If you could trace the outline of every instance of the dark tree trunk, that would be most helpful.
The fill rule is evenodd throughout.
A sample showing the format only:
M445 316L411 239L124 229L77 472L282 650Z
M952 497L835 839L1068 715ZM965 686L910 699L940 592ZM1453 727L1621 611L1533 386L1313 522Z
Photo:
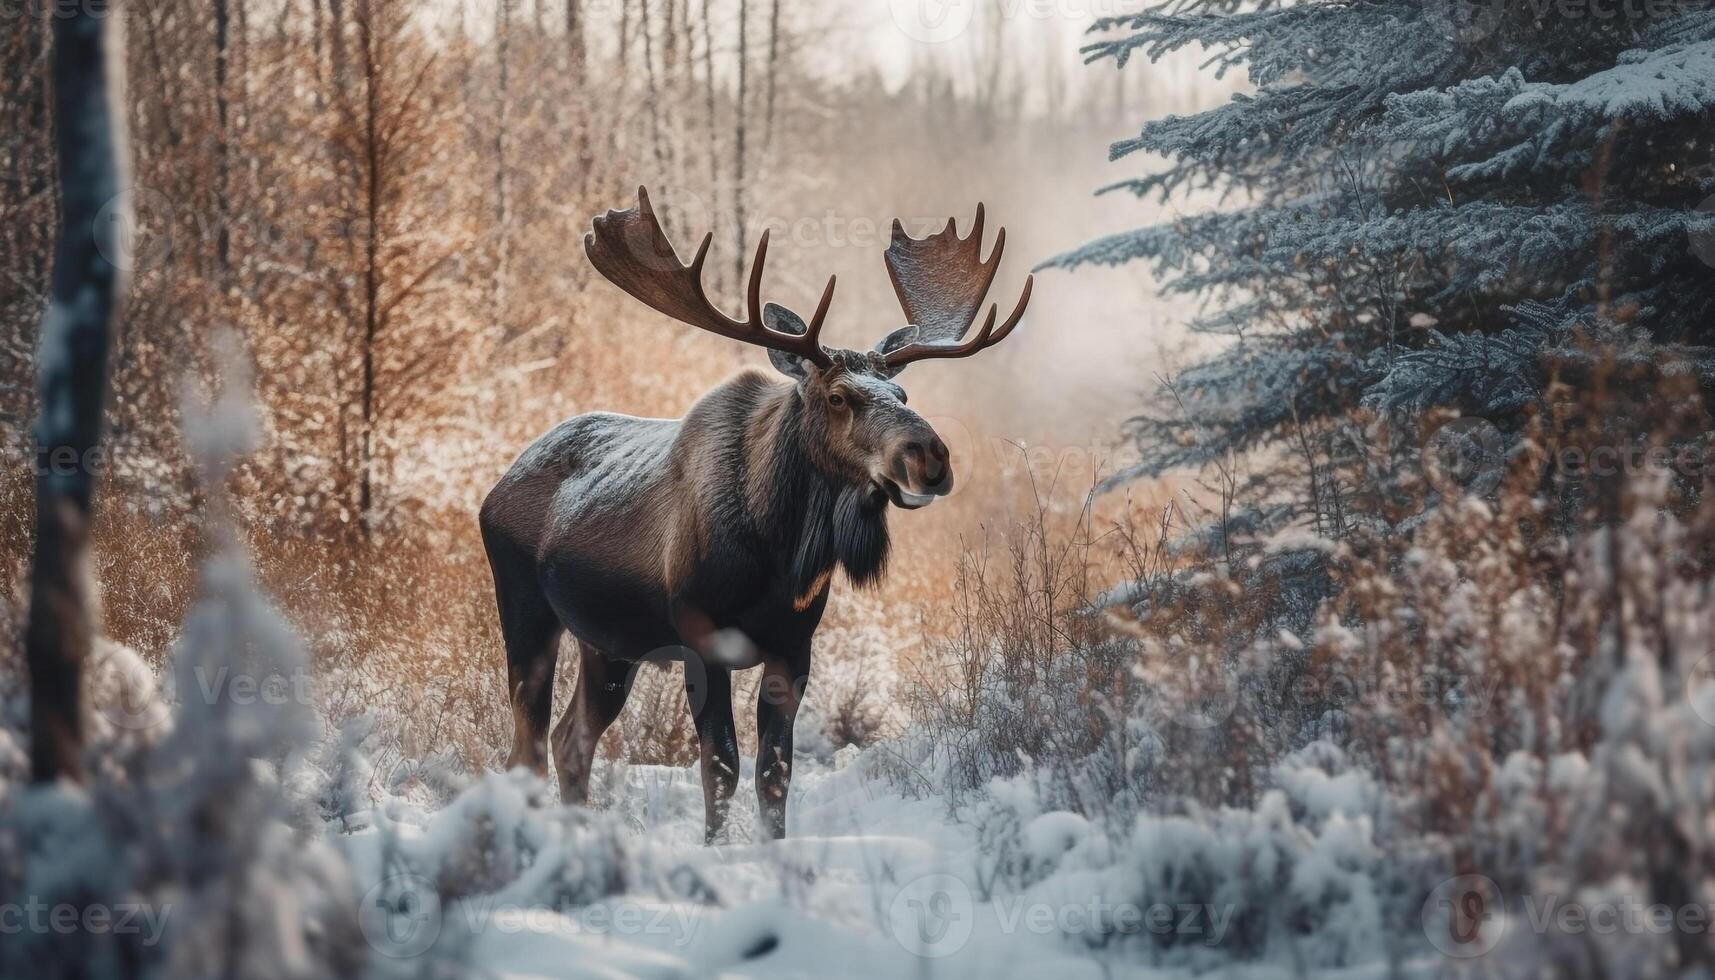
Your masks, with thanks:
M581 88L585 80L586 52L583 21L580 15L580 0L566 0L566 37L570 72L574 84Z
M364 84L364 213L365 217L363 322L361 342L362 378L360 392L361 433L360 446L358 521L359 533L367 540L373 531L376 379L377 340L380 329L380 297L382 276L380 246L383 193L382 183L386 176L382 158L384 142L379 130L382 115L380 74L385 58L378 49L387 33L375 29L373 9L366 3L361 6L358 21Z
M44 319L38 357L41 405L35 432L38 455L36 538L25 649L30 678L32 775L35 782L82 778L81 672L95 629L86 563L111 335L124 276L112 261L121 246L118 223L102 212L118 197L120 168L103 35L107 17L82 5L65 8L54 21L53 76L61 224L49 307Z
M734 157L734 187L733 191L735 250L734 283L742 282L745 274L745 254L748 241L745 208L748 60L747 16L748 0L738 0L738 27L736 117Z
M230 265L230 198L231 194L230 111L229 79L230 75L230 34L231 18L229 0L213 0L215 46L214 68L217 136L216 141L217 168L216 179L216 281L224 290Z
M510 190L508 166L512 24L512 0L499 0L496 10L496 49L498 82L497 121L494 142L495 160L494 183L495 187L496 259L492 291L495 314L503 335L506 331L511 238L510 219Z

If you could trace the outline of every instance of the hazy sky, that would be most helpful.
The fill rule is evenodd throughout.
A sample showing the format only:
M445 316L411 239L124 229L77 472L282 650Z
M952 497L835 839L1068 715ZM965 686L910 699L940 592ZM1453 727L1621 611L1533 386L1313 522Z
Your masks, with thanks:
M804 0L793 0L797 14L804 17L830 16L826 31L814 31L830 49L811 60L835 73L875 67L891 85L898 85L926 66L935 66L962 84L968 84L980 66L989 62L998 43L1004 63L1020 66L1027 83L1027 107L1040 111L1044 90L1057 83L1071 99L1098 85L1105 94L1119 81L1111 62L1085 66L1079 49L1090 41L1088 30L1097 19L1124 13L1145 5L1141 0L858 0L824 16ZM1209 82L1196 68L1201 52L1190 52L1155 66L1134 65L1122 79L1130 92L1150 91L1178 102Z
M963 68L986 44L997 17L1011 52L1036 62L1048 46L1058 47L1070 62L1103 0L883 0L869 0L851 5L855 25L865 38L864 53L893 82L901 81L911 70L915 61L939 61Z

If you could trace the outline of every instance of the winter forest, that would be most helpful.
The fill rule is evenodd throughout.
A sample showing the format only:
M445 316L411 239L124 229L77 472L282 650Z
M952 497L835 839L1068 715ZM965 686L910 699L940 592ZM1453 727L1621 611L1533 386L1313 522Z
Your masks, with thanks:
M0 978L1337 977L1715 978L1715 282L1715 2L1677 0L0 0L0 853Z

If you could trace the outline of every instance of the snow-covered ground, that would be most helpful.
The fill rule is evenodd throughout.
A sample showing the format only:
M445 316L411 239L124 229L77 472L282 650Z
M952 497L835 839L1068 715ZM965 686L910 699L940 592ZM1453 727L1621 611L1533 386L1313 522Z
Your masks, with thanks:
M638 884L657 893L610 896L573 911L557 911L540 903L542 870L514 888L443 905L431 880L439 862L476 810L529 824L527 797L540 789L520 775L492 775L448 810L432 814L395 802L369 814L368 826L340 838L366 888L365 909L387 906L381 914L364 913L364 933L383 957L448 956L504 977L747 975L751 976L1101 976L1126 970L1066 941L1061 927L1087 911L1048 904L1046 899L978 902L980 862L972 835L949 823L939 801L902 799L866 776L862 758L838 769L807 768L794 781L789 837L780 842L703 845L702 793L695 770L645 766L623 767L623 788L612 812L586 833L613 832ZM419 871L403 871L383 858L388 852L411 854ZM567 857L564 851L540 852L535 859L553 864ZM741 801L734 823L749 822ZM538 814L537 832L555 820Z
M397 797L330 828L362 888L361 929L378 958L414 975L426 961L468 973L508 978L742 976L1092 977L1305 976L1288 963L1220 964L1237 905L1181 901L1143 904L1124 883L1131 869L1084 819L1068 812L1039 814L1022 829L1028 860L1052 870L1024 889L1002 880L976 829L953 817L941 799L906 799L870 770L882 750L843 752L836 767L805 767L795 779L787 840L703 845L701 790L695 769L618 765L609 772L610 808L596 812L555 807L550 790L521 773L489 774L440 811ZM472 841L486 841L479 864L529 864L517 880L492 892L453 899L444 894ZM1164 942L1206 946L1205 967L1161 968L1139 952ZM733 824L744 827L754 815L747 764ZM1377 964L1315 973L1320 976L1370 977L1386 972ZM606 883L617 891L586 902L574 893ZM1163 833L1155 843L1176 851L1187 844ZM1406 974L1430 973L1428 962L1407 965Z

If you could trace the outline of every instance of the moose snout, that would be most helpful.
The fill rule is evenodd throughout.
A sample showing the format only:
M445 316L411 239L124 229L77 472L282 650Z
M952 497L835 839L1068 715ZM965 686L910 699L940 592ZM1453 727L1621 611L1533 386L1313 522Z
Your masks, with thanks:
M944 442L932 432L907 440L899 447L890 468L901 487L921 496L943 496L951 492L954 483L949 452Z

